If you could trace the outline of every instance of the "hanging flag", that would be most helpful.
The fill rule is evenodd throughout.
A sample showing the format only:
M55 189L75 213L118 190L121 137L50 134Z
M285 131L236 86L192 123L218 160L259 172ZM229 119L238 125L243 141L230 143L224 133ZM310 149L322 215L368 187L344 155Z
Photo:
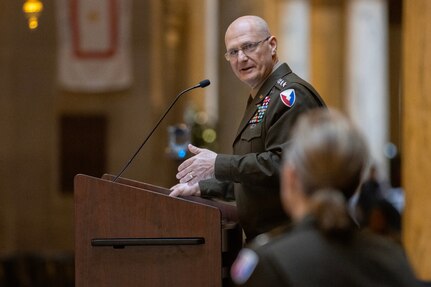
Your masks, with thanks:
M70 91L85 92L105 92L125 89L131 86L132 76L130 56L130 30L131 10L130 0L57 0L58 38L58 79L61 87Z

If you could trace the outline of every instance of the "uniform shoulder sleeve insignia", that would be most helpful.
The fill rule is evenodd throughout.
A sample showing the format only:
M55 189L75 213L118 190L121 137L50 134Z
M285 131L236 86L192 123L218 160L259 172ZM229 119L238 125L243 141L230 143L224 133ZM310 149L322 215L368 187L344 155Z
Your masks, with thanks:
M258 256L254 250L247 248L243 248L239 253L236 259L231 268L231 277L235 284L243 284L249 279L257 265L259 260Z
M280 94L280 98L283 103L284 104L288 107L292 107L294 105L296 98L295 90L293 89L289 89L282 91Z

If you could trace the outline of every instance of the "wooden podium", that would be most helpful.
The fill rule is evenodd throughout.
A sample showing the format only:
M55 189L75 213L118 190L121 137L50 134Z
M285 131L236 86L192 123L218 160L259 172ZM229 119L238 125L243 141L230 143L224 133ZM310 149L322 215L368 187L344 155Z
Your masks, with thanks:
M75 278L77 287L92 286L218 286L229 286L229 268L242 245L242 232L237 222L235 206L227 204L195 197L173 198L168 196L169 190L164 188L122 178L113 183L113 175L105 175L101 179L79 174L75 178Z

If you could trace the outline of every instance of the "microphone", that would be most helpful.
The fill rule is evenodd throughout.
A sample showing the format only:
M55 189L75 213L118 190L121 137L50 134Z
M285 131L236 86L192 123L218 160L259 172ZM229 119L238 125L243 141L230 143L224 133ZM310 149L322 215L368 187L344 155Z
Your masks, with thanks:
M161 117L142 143L122 169L118 174L118 175L111 181L116 182L117 180L129 166L140 151L151 136L162 121L177 101L182 95L194 89L199 88L204 88L210 85L210 81L207 79L201 81L197 84L180 92L175 98L168 108Z
M208 79L204 79L206 80L201 80L203 81L199 82L198 86L202 88L204 88L208 86L209 84L210 86L210 81Z

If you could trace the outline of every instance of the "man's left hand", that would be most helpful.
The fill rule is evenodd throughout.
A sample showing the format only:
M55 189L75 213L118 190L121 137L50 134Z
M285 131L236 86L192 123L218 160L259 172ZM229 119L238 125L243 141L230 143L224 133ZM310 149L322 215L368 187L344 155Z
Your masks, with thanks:
M171 193L168 195L172 197L185 196L200 196L200 191L199 186L197 183L193 185L190 185L186 183L180 183L170 188L171 192Z

